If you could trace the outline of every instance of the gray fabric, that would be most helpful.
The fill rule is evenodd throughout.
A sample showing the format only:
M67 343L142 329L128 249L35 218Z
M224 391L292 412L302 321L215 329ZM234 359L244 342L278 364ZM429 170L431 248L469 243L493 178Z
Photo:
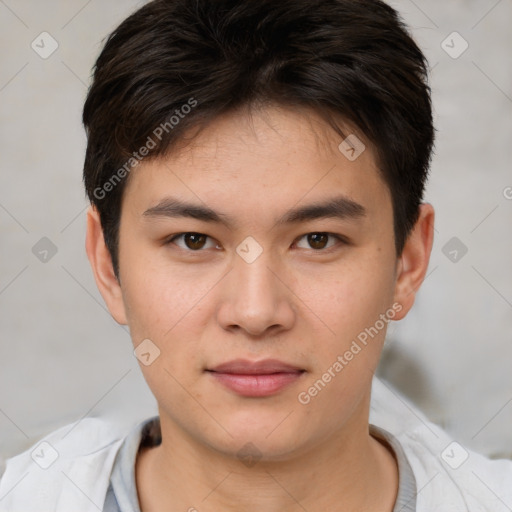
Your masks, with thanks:
M129 433L120 449L114 464L109 487L103 509L104 512L141 512L139 505L135 481L135 463L138 450L140 445L156 445L161 442L159 422L158 417L153 417L141 423ZM388 445L394 453L399 467L399 486L397 499L393 512L416 512L416 497L417 491L415 478L410 465L399 442L392 434L374 425L370 425L370 431L371 435Z
M104 512L141 512L139 505L135 479L135 463L138 450L141 445L156 445L161 442L159 417L157 416L144 421L138 425L129 433L119 451L115 461L110 480L110 485L106 497L103 509Z
M393 512L416 512L416 506L417 486L413 471L399 442L394 436L385 430L370 424L370 432L372 436L386 443L394 453L399 469L399 485L397 497Z

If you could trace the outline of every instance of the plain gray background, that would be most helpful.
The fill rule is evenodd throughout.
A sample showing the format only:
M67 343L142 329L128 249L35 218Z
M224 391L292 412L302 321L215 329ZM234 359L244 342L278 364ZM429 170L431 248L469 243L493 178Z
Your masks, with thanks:
M92 66L105 36L142 2L119 0L70 0L64 1L0 0L0 41L2 49L0 69L0 226L1 242L0 265L0 454L5 458L29 446L47 432L88 415L106 416L123 425L156 413L156 405L140 373L127 329L117 325L110 317L95 286L84 249L86 203L80 178L86 139L79 120ZM436 237L429 273L412 313L407 319L390 327L381 373L461 443L492 456L512 456L512 171L512 68L510 54L512 46L512 0L402 0L389 2L400 11L429 60L437 130L437 144L426 199L437 208ZM31 46L32 41L48 50L51 41L40 34L47 31L59 44L55 52L44 60ZM49 238L57 251L42 262L34 253L50 247L43 237Z

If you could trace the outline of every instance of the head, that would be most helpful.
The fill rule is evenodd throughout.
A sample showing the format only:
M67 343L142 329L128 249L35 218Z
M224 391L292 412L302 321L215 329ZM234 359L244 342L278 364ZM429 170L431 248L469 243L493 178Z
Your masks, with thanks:
M293 446L306 449L345 425L364 419L371 383L389 321L401 319L410 308L427 267L432 240L432 209L421 203L433 145L432 115L425 59L392 8L377 0L285 0L281 2L242 0L159 0L150 2L122 23L110 36L97 62L83 117L88 137L83 179L92 205L88 215L87 249L100 290L115 320L129 325L135 347L148 338L161 354L142 371L158 402L162 419L199 441L228 452L251 440L271 457L285 456ZM279 391L265 397L243 396L218 381L212 369L232 359L260 360L277 358L301 370L299 377ZM276 435L266 436L292 407L296 409L293 423L282 425Z

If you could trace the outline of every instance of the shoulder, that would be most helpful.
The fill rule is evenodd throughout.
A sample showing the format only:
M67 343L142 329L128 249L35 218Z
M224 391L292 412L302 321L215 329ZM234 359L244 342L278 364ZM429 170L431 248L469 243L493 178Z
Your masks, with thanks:
M491 460L467 448L453 439L444 431L432 423L427 422L407 431L402 432L397 437L412 468L417 483L418 495L418 511L427 510L442 510L441 506L453 512L460 511L503 512L512 510L512 460Z
M121 445L128 431L105 419L88 417L50 433L26 451L6 461L5 471L0 481L0 512L8 511L65 510L101 510L107 489L114 460Z
M396 396L398 403L390 395L386 395L382 383L374 385L375 394L372 400L372 422L389 432L400 445L413 471L417 489L417 512L434 510L456 512L503 512L512 510L512 460L491 460L469 449L453 439L441 428L428 420L418 409L401 397Z

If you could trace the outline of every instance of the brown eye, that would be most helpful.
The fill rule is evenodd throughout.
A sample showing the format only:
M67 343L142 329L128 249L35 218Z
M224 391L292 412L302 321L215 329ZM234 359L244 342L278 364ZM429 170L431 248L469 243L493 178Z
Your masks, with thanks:
M189 232L187 233L182 233L173 237L168 243L171 243L185 250L194 251L199 251L204 249L219 248L215 241L207 235L199 233Z
M206 235L195 233L188 233L184 235L184 241L187 247L192 250L198 250L204 247L205 244L208 237Z
M307 241L311 248L316 249L323 249L327 246L329 239L329 235L326 233L312 233L307 236Z
M346 239L342 236L324 232L312 232L302 236L296 243L297 248L318 251L330 249L340 243L345 244L347 243Z

